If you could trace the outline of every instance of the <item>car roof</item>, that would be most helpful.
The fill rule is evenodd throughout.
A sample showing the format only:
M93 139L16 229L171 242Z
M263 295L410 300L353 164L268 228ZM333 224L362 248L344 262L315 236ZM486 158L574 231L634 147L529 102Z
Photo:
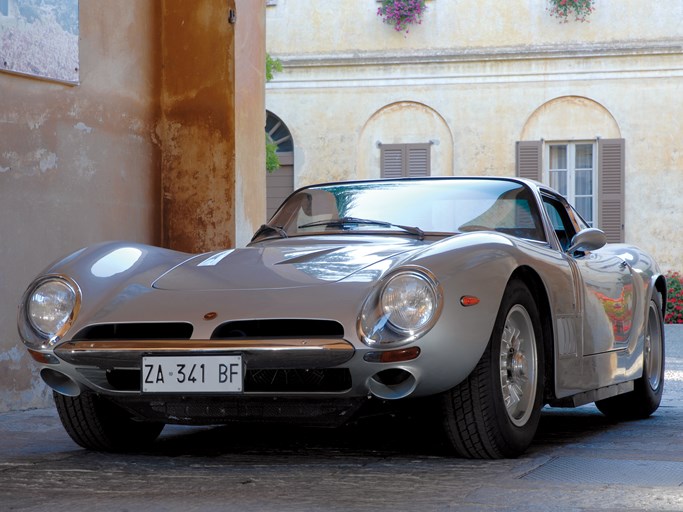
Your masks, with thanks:
M468 180L475 181L479 180L484 181L509 181L524 184L533 189L539 189L544 188L553 191L541 183L532 179L510 176L477 176L459 175L457 176L435 176L413 177L385 178L380 178L338 181L314 183L299 188L299 190L308 188L358 184L371 183L394 182L414 182L437 181L451 181Z

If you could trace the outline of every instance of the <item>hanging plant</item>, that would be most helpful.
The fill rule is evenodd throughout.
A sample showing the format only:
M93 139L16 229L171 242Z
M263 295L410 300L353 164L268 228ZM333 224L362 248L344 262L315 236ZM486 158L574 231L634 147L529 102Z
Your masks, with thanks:
M588 21L588 17L595 9L594 4L596 0L549 0L550 6L547 10L549 11L550 15L559 19L563 23L569 22L569 16L574 16L576 21L586 22Z
M382 5L378 8L377 15L381 17L383 22L393 26L396 31L408 34L410 25L421 24L423 13L427 10L425 0L382 0Z
M274 143L272 139L268 133L265 134L266 140L266 170L270 173L278 169L281 165L279 158L277 154L278 145Z
M266 170L270 173L280 168L281 164L277 152L278 146L266 131L265 138ZM272 80L275 72L282 72L283 68L282 63L279 59L271 57L270 53L266 53L265 74L265 80L267 82Z

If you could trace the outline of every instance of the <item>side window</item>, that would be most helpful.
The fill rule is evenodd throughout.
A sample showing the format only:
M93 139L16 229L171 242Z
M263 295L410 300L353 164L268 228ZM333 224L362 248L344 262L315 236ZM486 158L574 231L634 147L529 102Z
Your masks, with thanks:
M572 221L574 225L578 227L578 231L586 229L590 227L583 219L573 207L569 206L568 210Z
M543 201L544 207L548 215L554 231L563 250L567 250L574 235L576 234L577 230L574 224L571 220L568 212L564 204L557 199L550 196L543 195Z

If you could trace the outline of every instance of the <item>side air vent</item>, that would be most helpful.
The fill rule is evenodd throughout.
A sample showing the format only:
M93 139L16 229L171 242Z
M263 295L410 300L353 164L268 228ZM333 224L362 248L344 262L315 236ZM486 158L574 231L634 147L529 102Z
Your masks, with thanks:
M228 322L219 326L212 335L212 339L255 338L290 338L297 337L320 338L343 338L344 332L342 325L337 322L324 320L270 319L266 320L236 321Z
M119 324L107 324L95 325L84 328L75 335L73 341L84 341L123 340L145 340L168 339L190 339L193 331L193 326L188 323L123 323Z

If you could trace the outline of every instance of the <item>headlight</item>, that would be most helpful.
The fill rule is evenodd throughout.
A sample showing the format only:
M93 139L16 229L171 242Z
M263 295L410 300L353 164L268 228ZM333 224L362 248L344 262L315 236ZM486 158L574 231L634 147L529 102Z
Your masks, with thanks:
M420 330L431 321L437 306L437 299L436 292L432 284L421 274L412 272L397 274L387 282L380 295L380 305L391 327L400 333L412 334Z
M49 342L55 341L68 330L78 310L80 303L80 292L76 284L64 277L58 276L50 276L41 279L35 283L26 296L25 305L25 311L26 319L35 334Z
M425 268L405 268L387 277L365 302L359 321L359 333L363 342L370 346L392 345L393 346L413 341L426 333L436 322L442 306L442 292L436 280Z

